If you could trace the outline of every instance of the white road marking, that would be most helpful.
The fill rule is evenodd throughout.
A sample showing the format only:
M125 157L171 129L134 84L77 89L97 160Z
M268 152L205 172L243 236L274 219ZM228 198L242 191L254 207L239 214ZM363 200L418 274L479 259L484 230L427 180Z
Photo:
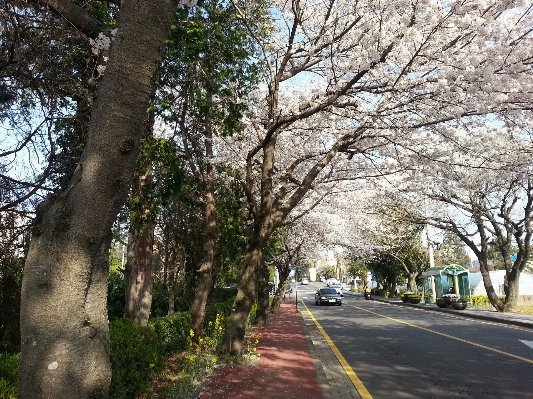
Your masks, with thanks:
M520 341L532 349L533 349L533 341L522 340L518 340Z

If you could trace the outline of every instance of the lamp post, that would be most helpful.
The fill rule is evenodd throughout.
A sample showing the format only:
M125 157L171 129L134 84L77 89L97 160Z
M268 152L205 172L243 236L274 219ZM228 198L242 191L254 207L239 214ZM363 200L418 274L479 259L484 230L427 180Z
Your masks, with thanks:
M296 281L295 286L295 303L296 311L298 311L298 285Z
M428 246L428 251L429 263L430 269L435 268L433 247L434 243L432 239L432 229L430 225L426 223L426 235ZM434 278L435 277L431 276L430 277L432 300L434 303L436 300L436 291ZM425 292L424 295L425 297Z

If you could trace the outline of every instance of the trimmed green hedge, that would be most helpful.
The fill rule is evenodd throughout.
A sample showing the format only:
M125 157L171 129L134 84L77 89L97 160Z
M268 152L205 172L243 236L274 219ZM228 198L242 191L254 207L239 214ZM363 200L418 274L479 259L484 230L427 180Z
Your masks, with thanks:
M109 323L111 342L111 354L112 376L110 391L110 398L117 399L128 399L136 397L140 394L146 392L152 374L162 369L165 359L162 355L162 345L160 339L154 330L150 327L137 325L132 319L126 318Z

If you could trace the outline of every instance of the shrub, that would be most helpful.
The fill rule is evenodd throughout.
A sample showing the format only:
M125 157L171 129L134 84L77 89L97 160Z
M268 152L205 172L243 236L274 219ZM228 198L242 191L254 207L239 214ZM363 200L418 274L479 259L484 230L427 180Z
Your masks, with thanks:
M205 311L204 322L204 330L209 327L209 324L215 322L218 316L227 318L231 314L231 310L235 299L236 298L232 297L227 299L223 302L219 303L206 307ZM209 334L208 332L205 334Z
M190 346L189 337L189 333L192 327L192 320L189 312L179 312L172 315L150 320L149 326L158 336L161 346L161 355L166 358L174 354L187 350Z
M146 392L152 373L160 371L164 365L166 358L161 356L161 346L159 338L152 328L139 325L129 318L114 321L109 324L111 343L111 355L112 377L110 391L110 399L128 399L136 397Z
M0 378L0 399L16 399L17 397L17 392L16 385L13 385L9 383L3 379Z
M389 297L390 292L388 290L379 288L373 288L371 291L372 294L378 296L385 297Z
M0 353L0 398L5 399L12 399L16 398L17 390L17 378L18 372L19 354L12 355L5 353Z
M467 301L473 306L478 307L488 308L492 308L493 306L488 297L489 296L466 296ZM505 301L505 297L500 297L501 301Z

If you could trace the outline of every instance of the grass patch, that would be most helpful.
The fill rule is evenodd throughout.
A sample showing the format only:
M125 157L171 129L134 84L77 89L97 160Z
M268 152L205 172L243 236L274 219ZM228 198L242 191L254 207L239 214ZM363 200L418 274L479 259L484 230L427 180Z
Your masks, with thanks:
M529 305L527 306L517 306L517 312L524 314L526 314L533 315L533 305Z
M142 397L144 399L190 399L197 398L202 391L216 373L218 368L227 365L242 365L253 366L257 364L260 355L256 350L260 335L252 332L245 340L245 350L240 359L229 357L220 357L214 348L198 346L169 358L165 370L157 375L150 383L149 393Z
M524 314L533 315L533 305L529 305L525 306L526 305L522 306L517 306L516 309L516 313ZM487 306L483 306L477 305L479 306L469 304L468 308L487 309L493 309L493 305Z

